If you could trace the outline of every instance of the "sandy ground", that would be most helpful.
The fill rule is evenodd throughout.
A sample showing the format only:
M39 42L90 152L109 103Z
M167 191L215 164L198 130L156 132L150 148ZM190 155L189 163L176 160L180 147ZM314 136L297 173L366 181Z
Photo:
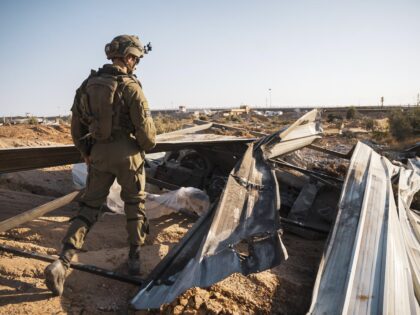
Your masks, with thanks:
M32 146L44 146L62 144L72 144L72 141L70 133L70 126L68 125L47 126L41 125L11 125L9 126L0 126L0 148Z
M325 240L306 240L285 231L283 238L290 259L276 268L248 276L235 274L208 288L194 288L189 290L169 305L163 305L160 310L135 312L138 314L159 313L168 314L304 314L308 310L314 281ZM0 252L0 314L120 314L135 313L128 309L128 301L139 291L136 286L77 271L71 271L67 279L63 296L54 298L46 288L43 279L43 271L47 263L32 259L23 258ZM15 173L0 176L0 219L2 220L49 201L56 197L73 191L70 166L59 167ZM88 236L84 251L77 255L78 261L123 273L127 273L126 262L128 249L126 241L125 218L121 215L104 215L92 229ZM69 219L77 212L77 204L73 203L68 206L1 234L0 243L19 248L54 255L60 251L60 242L66 231ZM151 221L151 232L142 251L142 276L146 276L166 254L182 237L194 223L192 219L179 214L174 214ZM5 147L44 145L53 145L57 143L71 143L68 127L24 126L1 126L0 131L0 146Z

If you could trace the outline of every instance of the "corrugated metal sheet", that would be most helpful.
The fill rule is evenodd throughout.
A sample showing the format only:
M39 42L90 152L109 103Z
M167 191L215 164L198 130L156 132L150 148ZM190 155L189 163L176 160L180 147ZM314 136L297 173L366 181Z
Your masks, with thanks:
M320 113L316 110L312 110L301 117L289 127L278 132L268 137L262 138L262 149L264 153L264 157L267 159L276 157L293 151L311 144L315 139L320 138L320 134L323 132L320 121ZM277 144L281 138L281 145Z
M394 197L392 183L393 177L399 173L400 168L393 165L385 158L380 156L365 144L358 143L355 149L341 195L336 221L321 262L314 289L312 303L309 314L419 314L419 307L414 294L413 281L409 257L406 250L406 240L404 236L404 228L400 222Z
M288 257L278 232L280 225L278 213L280 202L277 179L267 159L271 157L298 149L312 142L322 131L318 121L318 112L314 110L305 115L288 129L263 138L256 143L250 145L242 158L231 172L218 205L202 219L194 225L193 230L185 236L180 245L173 249L155 269L148 280L131 302L135 309L158 308L161 304L170 302L187 289L196 286L203 287L208 286L236 272L247 274L264 270L274 266ZM239 244L243 245L245 252L235 246ZM288 140L283 142L282 136Z
M401 225L410 267L412 275L414 288L416 296L418 302L420 302L420 216L409 208L415 193L420 190L420 170L418 166L418 160L413 159L408 161L409 169L400 168L398 195L398 202L399 220Z

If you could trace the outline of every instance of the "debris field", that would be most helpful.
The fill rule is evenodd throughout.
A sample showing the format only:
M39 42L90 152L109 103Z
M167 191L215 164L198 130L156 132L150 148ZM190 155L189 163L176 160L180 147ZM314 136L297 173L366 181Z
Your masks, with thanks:
M175 207L176 199L165 199L165 214L151 214L150 233L142 250L141 265L143 286L135 285L72 269L67 279L63 297L54 297L45 287L43 272L47 262L0 250L0 313L15 314L240 314L296 314L334 312L357 304L352 299L360 301L360 315L370 308L379 310L392 309L391 305L369 296L370 292L356 289L365 280L356 277L339 279L335 277L339 265L334 255L341 255L350 275L363 268L363 261L402 261L410 272L404 276L414 282L400 284L404 289L405 310L414 314L418 309L418 271L416 267L419 235L413 223L418 219L418 213L410 209L411 200L420 187L416 172L416 157L409 159L411 167L394 165L365 144L358 143L357 129L354 137L344 136L333 130L334 125L321 124L320 113L315 111L281 126L277 117L252 118L248 124L229 124L224 121L194 122L189 128L160 135L158 141L174 150L148 154L147 174L152 180L146 186L151 198L167 196L183 187L195 187L207 193L211 205L206 213L194 211L194 204ZM0 173L0 222L75 191L71 164ZM124 216L107 203L102 216L89 233L84 249L76 255L76 262L101 268L125 275L128 250ZM46 255L58 255L69 221L77 212L77 202L72 202L58 209L0 233L0 245ZM377 187L365 179L384 176L382 182L387 184L388 176L368 170L377 160L387 166L383 172L390 172L389 187L385 184L374 198L398 200L394 206L382 206L382 213L406 213L407 218L383 223L395 227L388 234L377 227L379 239L398 235L395 240L408 251L390 252L385 241L370 245L375 254L364 257L359 251L370 234L362 231L372 229L364 201L357 210L355 200L345 201L354 189L352 182L363 182L359 195L366 195L360 202L368 199L365 191L376 191ZM5 148L60 146L72 144L68 126L20 126L0 126L0 147ZM342 220L349 212L353 211L354 234L342 229ZM390 279L389 270L373 269L382 278ZM348 251L339 253L339 244L345 240L349 243ZM335 291L337 306L327 302L331 297L331 290ZM392 187L396 173L400 179L399 190ZM360 156L371 156L362 167ZM355 162L351 151L356 144L354 151L360 155ZM272 121L277 122L278 128L273 132ZM366 140L367 136L363 131L358 138ZM387 292L387 300L392 301L392 292ZM355 173L363 175L358 179L351 178ZM375 290L384 290L382 285L376 285ZM359 221L359 216L367 218L365 222ZM367 292L368 299L360 299Z

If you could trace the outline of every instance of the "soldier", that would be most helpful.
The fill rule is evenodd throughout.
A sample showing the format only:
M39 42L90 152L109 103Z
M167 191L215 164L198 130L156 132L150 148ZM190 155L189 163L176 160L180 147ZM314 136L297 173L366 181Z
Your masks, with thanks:
M101 212L101 206L105 201L115 177L122 188L121 197L125 204L125 208L129 244L128 267L130 274L137 275L140 271L140 248L148 231L148 225L145 213L145 192L144 151L154 147L156 132L147 101L143 93L141 84L133 73L141 58L150 50L150 45L144 47L137 36L122 35L114 38L105 48L106 58L112 60L112 64L106 64L97 71L93 71L76 92L72 112L71 134L75 145L81 153L88 166L88 173L86 189L80 201L80 209L77 216L73 218L67 233L63 240L63 247L58 260L49 265L45 270L46 285L56 295L62 295L66 271L73 256L82 246L89 230L97 220Z

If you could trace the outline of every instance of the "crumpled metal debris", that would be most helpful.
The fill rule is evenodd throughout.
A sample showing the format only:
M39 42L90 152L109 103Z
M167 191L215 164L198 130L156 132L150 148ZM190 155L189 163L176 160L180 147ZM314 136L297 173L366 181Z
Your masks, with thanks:
M321 262L314 289L311 308L308 314L420 314L419 305L414 293L418 295L419 277L419 235L415 234L419 224L409 217L416 215L409 208L410 198L420 187L420 176L413 171L400 166L396 166L364 144L359 142L356 146L342 191L337 217ZM399 186L396 204L393 184L399 175Z
M258 142L250 144L244 155L231 172L220 200L205 216L201 217L183 239L161 262L151 273L145 284L131 302L132 306L137 309L158 308L161 304L170 302L191 287L206 287L236 272L247 274L264 270L277 265L287 258L287 252L282 243L279 231L280 227L279 213L280 201L278 186L275 174L268 159L303 147L313 142L322 131L317 110L313 110L305 115L288 128L262 138Z

